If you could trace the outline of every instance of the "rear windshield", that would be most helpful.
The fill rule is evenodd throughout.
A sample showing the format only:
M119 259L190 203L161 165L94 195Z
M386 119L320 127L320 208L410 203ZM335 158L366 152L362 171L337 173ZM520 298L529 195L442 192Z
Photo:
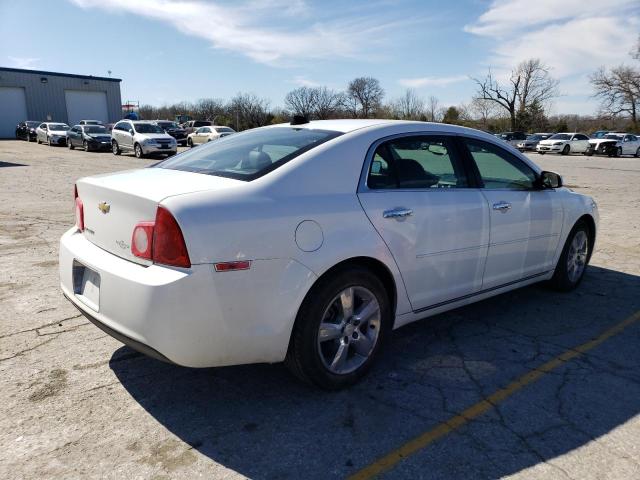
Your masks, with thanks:
M211 122L209 121L194 121L193 125L194 127L209 126L211 125Z
M34 121L29 121L25 122L28 127L33 128L37 128L40 124L40 122Z
M621 140L624 138L620 135L610 134L608 134L604 136L604 139Z
M158 122L157 125L165 129L170 129L168 128L177 129L181 127L174 122Z
M200 173L249 181L262 176L307 151L327 141L339 136L342 132L320 130L280 127L272 128L251 130L238 134L227 136L215 142L211 142L160 163L157 167Z

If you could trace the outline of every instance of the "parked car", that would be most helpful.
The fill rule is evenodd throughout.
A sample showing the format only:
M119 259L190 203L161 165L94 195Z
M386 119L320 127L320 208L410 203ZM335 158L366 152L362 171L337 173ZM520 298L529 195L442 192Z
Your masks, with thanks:
M589 148L589 139L585 134L577 133L557 133L545 140L541 140L536 147L536 152L542 155L546 153L559 153L563 155L568 155L572 153L586 153Z
M103 125L103 122L98 120L80 120L79 125Z
M188 135L187 141L187 145L191 147L224 137L236 133L235 130L225 126L206 126L198 128L195 132Z
M210 126L214 123L210 121L196 120L191 120L186 122L182 125L188 136L188 134L192 133L199 128L203 126Z
M593 250L599 217L594 199L562 187L560 175L540 170L530 159L488 134L453 125L381 120L330 120L276 125L245 131L191 150L147 168L80 179L75 185L76 225L61 237L59 252L62 292L88 319L114 337L151 356L184 366L197 367L284 361L298 377L332 390L352 384L366 373L393 328L544 279L559 290L569 291L579 285Z
M527 135L523 132L504 132L497 135L499 138L515 147L522 141L526 140Z
M167 120L157 120L152 122L162 128L165 132L175 138L177 142L182 146L187 146L187 135L186 130L179 125L175 122Z
M50 146L57 145L66 145L67 133L70 127L66 123L52 122L44 122L39 125L36 130L36 140L38 144L42 143L46 143Z
M35 141L37 136L36 131L37 127L43 122L37 121L24 121L19 123L16 127L15 134L16 139L23 139L29 141L27 142Z
M531 151L535 150L537 145L541 140L545 140L549 138L554 134L551 133L536 133L527 136L525 140L517 143L516 146L518 150L523 151Z
M114 155L120 155L122 151L132 151L137 158L142 158L147 155L158 155L160 154L173 155L177 154L177 144L175 139L166 133L160 127L149 121L142 121L122 120L113 127L112 133L111 147Z
M596 154L619 157L623 155L632 155L636 157L640 157L640 138L636 135L624 133L610 133L599 139L593 139L589 140L590 146L586 154L590 156Z
M105 127L102 125L84 124L86 125L76 125L67 132L67 144L70 150L72 150L76 147L82 148L86 151L94 150L111 150L111 136Z

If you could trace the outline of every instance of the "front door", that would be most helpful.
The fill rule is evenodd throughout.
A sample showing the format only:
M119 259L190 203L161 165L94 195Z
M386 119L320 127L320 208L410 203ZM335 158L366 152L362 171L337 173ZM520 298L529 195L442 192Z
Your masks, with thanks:
M536 173L523 161L504 149L494 144L466 137L463 141L476 167L483 187L482 192L488 203L491 224L489 246L483 278L482 290L493 288L545 273L554 268L553 261L562 228L563 216L562 204L554 190L540 190L535 188Z
M358 196L366 214L390 250L400 270L414 311L429 309L447 301L471 294L481 289L482 275L489 238L489 213L486 201L479 189L469 188L468 175L452 138L429 135L406 135L379 142L368 161L368 173L365 185L360 186Z

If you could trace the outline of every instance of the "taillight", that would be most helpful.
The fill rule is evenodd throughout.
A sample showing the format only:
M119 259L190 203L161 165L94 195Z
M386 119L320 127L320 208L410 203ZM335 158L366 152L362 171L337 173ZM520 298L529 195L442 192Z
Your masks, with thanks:
M79 198L78 193L77 187L78 186L74 185L74 192L75 210L75 214L76 226L80 231L84 231L84 219L83 204L81 199Z
M185 242L180 228L172 214L163 207L159 206L156 213L156 218L154 222L139 222L135 227L132 235L131 250L135 256L151 260L156 263L187 268L191 265Z
M132 237L131 246L132 252L135 256L151 260L152 258L152 250L154 226L154 222L140 222L135 226Z

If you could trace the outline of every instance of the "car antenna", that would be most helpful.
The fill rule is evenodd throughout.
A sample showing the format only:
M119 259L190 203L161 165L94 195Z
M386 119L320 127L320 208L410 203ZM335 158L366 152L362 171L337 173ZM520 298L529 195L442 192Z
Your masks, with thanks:
M290 123L290 125L298 125L305 124L309 123L309 120L307 116L303 115L294 115Z

